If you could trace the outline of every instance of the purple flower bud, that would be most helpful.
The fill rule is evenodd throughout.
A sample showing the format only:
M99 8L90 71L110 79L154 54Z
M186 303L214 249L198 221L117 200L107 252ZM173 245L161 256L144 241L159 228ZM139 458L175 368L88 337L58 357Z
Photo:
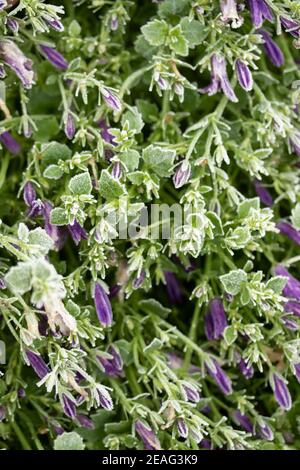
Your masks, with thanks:
M141 273L135 278L132 285L135 290L139 288L140 288L143 283L145 279L145 271L146 270L142 269Z
M287 282L283 290L283 293L285 297L291 298L295 299L300 300L300 282L287 271L283 266L279 265L275 268L275 274L279 276L287 277ZM288 302L285 306L287 306ZM286 310L289 311L291 310Z
M89 429L94 429L95 426L94 425L92 420L85 415L83 414L78 414L76 417L76 419L82 427Z
M194 403L198 403L200 400L200 395L196 387L188 382L187 381L183 381L181 385L182 394L184 398L185 401L189 401Z
M221 337L224 331L227 326L227 320L224 308L222 303L220 299L215 298L211 301L209 306L209 310L205 318L205 333L208 340L217 339Z
M296 364L293 364L294 374L299 384L300 382L300 363Z
M220 4L222 13L222 21L226 23L231 21L232 28L237 28L241 26L243 22L242 18L238 15L236 0L221 0Z
M122 168L120 162L115 162L112 169L112 173L111 173L113 178L117 180L119 180L121 178L122 174Z
M62 435L65 431L61 425L56 421L52 421L51 424L56 435Z
M264 30L260 30L260 34L261 34L264 40L264 48L267 55L270 60L273 64L274 66L279 67L283 66L284 64L284 56L280 48L279 47L271 37L269 33Z
M177 426L178 432L180 436L181 437L185 439L188 437L188 428L184 420L185 419L179 418L177 421Z
M173 305L180 304L181 304L183 300L181 288L179 282L173 272L167 271L165 271L164 274L166 282L167 293L170 301Z
M123 361L118 351L114 346L110 346L108 349L108 353L109 353L111 357L110 358L103 356L98 355L97 358L104 370L105 374L111 377L115 377L115 378L124 376L123 375Z
M0 135L0 142L6 147L8 151L14 155L16 155L21 152L21 147L20 145L12 136L7 130Z
M274 439L274 435L273 431L269 425L264 421L260 420L260 421L257 426L257 434L260 438L268 441L272 441Z
M247 380L248 380L253 377L254 373L254 369L253 366L247 364L247 362L241 357L239 362L238 365L240 371Z
M191 172L191 168L190 164L187 160L183 160L183 161L178 167L173 177L173 182L176 189L180 188L188 182L190 178Z
M203 439L199 442L199 446L204 449L211 450L212 448L212 444L210 440L208 439Z
M297 321L292 318L291 317L290 315L286 315L281 318L281 319L283 323L286 328L292 331L296 331L299 329L299 325L298 325Z
M40 48L43 54L46 58L53 66L59 70L63 70L64 71L68 69L68 63L61 53L60 53L55 49L51 47L44 45L40 44Z
M248 0L249 8L250 8L251 16L253 24L256 28L260 28L262 25L265 19L272 21L273 19L272 11L271 10L267 3L263 0Z
M293 37L298 38L300 35L300 24L297 22L291 19L284 17L281 16L280 19L281 24L286 32L290 33Z
M27 213L28 217L33 218L42 215L44 212L44 203L39 199L38 199L34 201L33 202Z
M55 31L60 32L64 31L64 27L60 20L49 17L44 16L44 19L47 24Z
M227 75L226 66L226 61L223 55L213 54L211 58L211 84L204 88L199 90L200 93L206 93L210 96L216 94L218 91L222 90L229 100L233 102L237 102L238 100L230 83Z
M0 408L0 423L5 419L6 415L6 409L5 407L1 405Z
M47 234L51 237L54 242L54 246L57 251L61 249L65 242L67 236L67 232L65 228L65 227L56 226L52 224L51 225L50 218L51 212L53 208L52 204L45 200L44 205L44 212L43 212L45 223L45 229Z
M101 119L98 123L98 124L101 129L101 135L104 141L108 143L113 143L114 136L111 133L110 135L109 129L104 119Z
M65 394L63 392L61 397L62 401L62 407L65 414L67 416L72 419L75 419L77 416L76 403Z
M236 72L238 81L240 85L245 91L249 91L252 90L253 86L253 81L252 74L247 64L239 59L236 62Z
M113 111L120 112L122 109L122 107L120 99L107 88L103 87L101 90L102 95L104 100L108 107L110 107Z
M26 396L26 392L25 392L24 388L19 388L17 394L18 392L18 397L20 398L24 398Z
M98 392L98 396L100 405L105 409L111 411L113 408L113 403L111 398L110 395L105 388L101 386L101 389L99 386Z
M206 365L209 375L213 378L220 389L225 395L228 395L232 393L232 386L230 378L228 377L219 364L215 359L211 359L214 365L214 367L212 367L211 363L206 363Z
M74 223L71 225L70 223L68 226L68 230L75 244L78 245L82 239L87 239L87 234L84 228L75 220L74 219Z
M153 431L148 425L143 422L139 420L138 419L135 423L135 429L138 434L142 440L144 444L146 450L161 450L160 442Z
M272 206L274 202L272 197L268 190L263 186L261 184L256 178L253 183L255 191L258 196L263 204L270 207Z
M23 196L23 197L25 204L29 207L31 207L32 203L36 200L36 192L34 187L32 183L31 182L27 182L24 187Z
M109 290L109 299L111 299L117 296L117 295L120 291L122 286L118 284L111 286Z
M50 371L50 370L41 356L29 350L26 350L25 354L31 366L40 379L44 378Z
M277 373L273 373L270 378L271 387L272 387L274 394L276 400L282 409L286 410L290 410L292 405L292 402L290 393L288 388L282 376Z
M283 221L276 224L276 227L280 230L281 234L285 235L293 241L298 245L300 245L300 231L294 228L290 223Z
M253 432L253 425L248 416L247 416L243 414L239 411L238 410L233 413L233 417L234 419L240 427L241 427L247 432L252 434Z
M111 19L110 26L111 31L115 31L118 30L119 26L119 23L117 15L113 14Z
M70 140L72 140L73 139L76 132L75 122L74 118L71 113L68 113L65 122L64 130L66 137Z
M19 29L19 25L18 21L15 18L9 17L8 16L6 24L9 29L14 33L17 33Z
M94 299L97 315L99 320L102 325L107 327L112 325L113 320L113 316L111 307L109 299L105 291L102 286L98 283L95 284L94 293Z
M3 40L0 44L0 57L7 66L10 67L21 81L24 87L28 89L31 88L34 82L34 73L32 70L32 61L26 57L23 53L12 41L8 40Z

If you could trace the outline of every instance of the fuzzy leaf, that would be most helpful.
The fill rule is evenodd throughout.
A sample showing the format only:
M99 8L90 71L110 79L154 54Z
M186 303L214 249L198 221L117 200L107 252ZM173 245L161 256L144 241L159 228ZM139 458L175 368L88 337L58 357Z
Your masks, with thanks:
M13 292L21 295L27 292L31 289L31 268L29 263L19 263L18 265L10 269L5 277L5 281L8 286Z
M141 28L142 33L144 37L150 45L154 46L158 46L163 45L167 37L168 33L168 25L164 20L160 20L156 19L155 20L148 23Z
M57 180L61 178L63 175L63 171L58 165L52 164L47 167L44 172L43 175L45 178Z
M154 172L160 177L168 177L172 172L174 164L174 161L176 154L175 150L165 149L151 145L143 150L142 157L148 169L150 169Z
M51 224L61 226L67 225L68 221L68 218L63 208L55 208L51 211L50 220Z
M108 200L116 199L125 194L126 191L124 187L120 182L113 178L107 170L102 170L99 183L99 192L101 196Z
M231 272L220 277L220 280L225 290L228 294L234 295L238 294L241 290L243 285L247 280L247 275L243 270L239 269L231 271Z
M87 171L85 172L75 176L70 180L69 185L69 190L75 195L83 195L90 194L92 190L92 184L90 176L88 172Z
M64 433L60 435L55 439L54 444L54 450L84 450L85 446L83 442L83 440L81 436L75 432L64 432Z

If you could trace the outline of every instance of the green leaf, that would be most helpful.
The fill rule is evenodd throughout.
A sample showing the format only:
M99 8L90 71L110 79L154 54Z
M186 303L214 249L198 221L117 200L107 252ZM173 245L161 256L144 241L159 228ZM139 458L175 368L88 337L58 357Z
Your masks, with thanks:
M52 164L47 167L44 172L43 175L45 178L52 179L56 180L61 178L62 177L64 172L63 171L58 165Z
M54 444L54 450L84 450L85 446L83 440L81 436L75 432L64 432L64 433L60 435L55 439Z
M172 172L174 164L174 161L176 154L175 150L165 149L151 145L143 150L142 157L147 167L157 174L157 176L162 177L168 177Z
M145 173L141 171L134 171L136 172L129 173L127 176L127 177L131 183L135 185L139 185L143 184L144 179L145 175Z
M92 184L91 179L89 173L86 171L82 173L73 177L70 181L68 186L70 191L75 195L83 195L90 194L92 190Z
M16 266L11 268L5 277L5 281L9 288L14 292L21 295L27 292L31 289L31 267L29 263L20 263Z
M137 107L131 107L128 111L123 114L121 122L123 126L127 120L128 124L129 122L129 126L130 130L134 130L137 132L135 133L140 133L144 126L144 122L143 121L142 116Z
M292 211L291 222L292 220L292 225L298 230L300 230L300 203L297 203L295 207Z
M224 339L227 345L229 346L235 342L237 338L238 335L236 330L234 326L229 326L224 330L223 335Z
M142 33L144 37L150 45L155 46L159 46L164 44L167 38L168 32L169 30L168 25L164 20L160 20L156 19L155 20L148 23L141 28Z
M199 21L192 19L192 20L188 17L186 17L181 20L180 25L184 36L187 40L190 48L192 48L196 46L197 45L201 44L208 34L204 27Z
M150 298L151 299L143 300L139 301L138 305L145 313L149 314L153 314L163 317L161 318L165 318L170 314L171 310L161 305L157 300Z
M139 110L142 115L142 118L144 122L148 123L152 123L156 121L158 117L158 113L159 114L157 105L144 100L137 100L136 103Z
M68 224L68 218L63 208L54 208L51 212L50 216L50 220L51 224L59 226L63 226Z
M41 154L42 158L45 163L49 163L56 162L60 160L66 160L71 158L72 154L72 153L68 146L54 141L46 144L43 144L41 150Z
M119 157L120 161L124 163L129 172L131 172L137 169L139 165L139 161L140 157L139 153L135 150L133 149L129 149L119 154Z
M154 338L144 349L144 351L146 354L153 351L161 349L164 343L163 342L163 341L157 338Z
M190 0L166 0L160 4L158 10L159 15L165 17L163 16L177 15L183 12L190 4Z
M184 36L178 36L175 41L170 43L170 48L179 55L183 56L187 56L188 54L188 42L185 38Z
M123 185L117 180L113 178L107 170L102 170L99 183L99 191L100 195L104 197L105 199L110 200L118 198L126 193L126 191Z
M287 277L281 276L276 276L272 278L266 284L268 288L272 289L275 293L280 294L281 294L287 282Z
M222 222L220 218L215 212L210 212L210 211L206 213L206 217L211 221L214 227L214 229L213 230L215 235L223 235L223 229Z
M220 280L225 290L228 294L234 295L238 294L241 290L243 286L243 285L247 280L247 275L243 270L239 269L231 271L231 272L220 277Z
M240 218L244 218L248 216L250 209L253 208L257 210L260 208L260 201L258 197L255 197L255 198L244 200L240 205L239 203L238 211L238 215Z
M35 245L39 247L39 251L43 254L46 255L52 248L53 250L54 243L51 237L47 234L45 230L39 227L29 232L28 240L31 245Z
M37 130L33 132L33 139L40 142L48 142L57 135L60 129L58 122L55 116L50 116L42 115L34 117L34 121L37 126Z

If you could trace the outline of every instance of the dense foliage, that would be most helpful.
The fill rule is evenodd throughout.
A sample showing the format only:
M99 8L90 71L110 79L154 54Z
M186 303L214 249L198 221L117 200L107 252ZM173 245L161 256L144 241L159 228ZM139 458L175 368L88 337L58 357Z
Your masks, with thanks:
M146 0L63 0L0 0L0 195L0 359L0 449L220 449L300 449L300 269L300 192L300 117L300 4L298 0ZM141 224L141 214L163 206L168 218ZM153 236L153 228L163 228L165 222L171 224L169 236ZM178 227L172 207L189 214Z

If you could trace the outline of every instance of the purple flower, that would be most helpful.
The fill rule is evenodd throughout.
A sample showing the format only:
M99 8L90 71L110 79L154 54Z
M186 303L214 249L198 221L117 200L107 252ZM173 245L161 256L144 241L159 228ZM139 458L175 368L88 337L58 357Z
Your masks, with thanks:
M178 167L173 177L173 182L176 189L180 188L188 182L190 178L191 172L191 168L190 164L187 160L183 160L183 161Z
M113 178L117 180L119 180L121 178L122 174L122 168L120 162L115 162L112 169L112 173L111 173Z
M19 388L17 394L18 392L18 397L20 398L24 398L26 395L25 389L23 388Z
M70 140L72 140L73 139L76 132L75 121L73 115L70 113L68 113L65 122L64 130L66 137Z
M89 429L94 429L94 425L91 419L86 416L87 415L81 414L77 414L76 419L82 427Z
M283 66L284 62L284 56L280 48L279 47L271 37L269 33L268 32L264 30L260 30L260 34L261 34L264 40L264 48L267 55L270 60L273 64L274 66L279 67Z
M61 249L65 242L67 236L67 232L65 227L58 226L51 224L50 219L51 212L53 208L52 204L47 201L46 201L42 204L44 204L44 209L43 213L45 222L45 228L46 232L52 239L53 240L55 249L58 251Z
M253 366L247 364L247 363L241 356L238 366L240 370L240 371L247 380L248 380L253 377L254 373L254 369Z
M111 299L117 296L117 295L120 291L122 287L121 285L117 284L112 286L111 286L109 290L109 299Z
M226 61L224 56L217 54L213 54L211 58L211 83L206 88L200 89L200 93L208 93L209 96L216 94L218 91L222 90L229 100L233 102L237 102L238 100L230 83L227 75L226 66Z
M24 201L27 206L30 207L36 199L36 192L34 187L32 183L31 182L27 182L24 187L23 196Z
M7 130L0 135L0 142L6 147L8 151L14 155L16 155L21 152L21 147L20 145L12 136Z
M289 273L283 266L279 265L275 268L275 274L279 276L287 277L287 282L284 288L283 289L283 293L285 297L291 298L295 299L300 300L300 282ZM289 311L291 310L286 310Z
M236 67L236 73L238 81L240 85L245 91L249 91L252 90L253 86L253 81L252 74L247 64L241 60L237 59L235 67Z
M292 402L289 390L282 376L277 373L273 373L270 378L271 387L272 387L274 394L276 400L282 409L286 410L290 410L292 405Z
M60 20L55 18L49 17L45 15L43 15L43 18L48 25L55 31L60 32L64 31L64 27Z
M138 419L135 423L135 429L138 434L142 440L144 444L146 450L161 450L160 442L153 431L148 425L143 422L139 420Z
M298 245L300 245L300 231L294 228L290 223L283 221L276 224L276 227L280 230L281 234L285 235L293 241Z
M206 365L209 375L213 378L220 389L225 395L228 395L232 393L232 386L230 378L228 377L219 364L215 359L211 359L210 363L206 362ZM212 360L213 366L211 363Z
M233 417L234 419L237 423L239 425L247 432L252 434L253 432L253 425L248 416L247 416L243 414L239 411L238 410L233 413Z
M97 358L104 370L105 374L111 377L115 377L115 378L124 376L123 375L123 361L118 350L113 346L108 347L108 352L111 357L108 357L97 355Z
M177 421L177 426L178 432L180 436L181 437L185 439L188 437L188 428L184 420L185 419L179 418Z
M108 143L113 143L114 136L109 132L109 128L107 125L105 120L103 119L101 119L98 123L99 126L101 130L101 135L104 141Z
M28 89L31 88L34 82L34 73L32 70L32 61L26 57L23 53L12 41L8 40L3 40L0 44L0 57L7 66L10 67L21 81L24 87Z
M134 280L132 285L134 289L138 289L143 283L145 278L145 274L146 274L144 269L143 268L139 275Z
M56 435L62 435L65 431L61 425L56 421L52 421L51 424Z
M291 19L284 17L281 16L280 19L281 24L286 32L290 33L293 37L298 38L300 35L300 27L299 23Z
M87 239L87 234L84 228L75 220L74 219L74 223L71 225L70 223L68 226L68 230L75 244L78 245L82 239Z
M62 401L62 407L65 414L67 416L72 419L75 419L77 416L76 403L65 394L63 392L61 397Z
M44 378L50 371L50 370L41 356L29 350L26 350L25 354L31 366L40 379Z
M113 408L113 403L110 395L106 389L102 386L98 385L98 397L100 405L105 409L111 411Z
M113 14L111 19L110 26L111 31L114 31L118 30L119 24L118 18L117 15Z
M199 446L204 449L211 450L212 448L212 444L210 440L208 439L203 439L199 442Z
M166 282L167 293L169 298L170 302L174 305L182 303L183 297L182 299L182 294L181 287L178 280L174 274L170 271L165 271L164 274Z
M270 207L272 206L274 202L272 197L268 190L256 179L253 181L255 191L258 196L263 204Z
M51 47L44 45L40 44L40 48L43 54L50 63L56 68L64 71L68 69L68 63L61 53L60 53L55 49Z
M257 426L257 434L260 438L268 441L272 441L274 439L274 435L273 431L269 425L264 421L260 420L260 421Z
M103 87L101 90L102 95L105 102L113 111L120 112L122 109L122 105L120 100L112 91L107 88Z
M273 18L272 12L265 0L248 0L249 8L250 8L251 16L253 24L256 28L260 28L262 25L265 19L266 19L272 22Z
M222 303L220 299L214 298L210 303L208 312L205 317L205 334L208 340L217 339L221 337L224 331L227 326L227 320L224 308Z
M286 312L293 313L295 316L300 317L300 302L299 302L295 300L290 300L284 304L284 308Z
M200 400L200 395L196 387L188 382L187 381L183 381L181 385L182 394L184 398L185 401L189 401L194 403L198 403Z
M300 363L296 364L293 364L294 374L299 384L300 382Z
M292 331L297 331L299 328L297 321L292 318L291 317L290 315L286 315L281 318L281 319L283 323L286 328Z
M241 26L243 22L242 18L238 15L236 0L221 0L220 4L222 13L222 20L226 23L230 21L233 28L237 28Z
M98 283L95 284L94 293L94 299L97 315L99 320L102 325L107 327L112 325L113 317L112 311L109 299L105 291L102 286Z
M15 18L9 17L8 16L6 24L9 29L14 33L17 33L19 29L19 25L18 21Z

